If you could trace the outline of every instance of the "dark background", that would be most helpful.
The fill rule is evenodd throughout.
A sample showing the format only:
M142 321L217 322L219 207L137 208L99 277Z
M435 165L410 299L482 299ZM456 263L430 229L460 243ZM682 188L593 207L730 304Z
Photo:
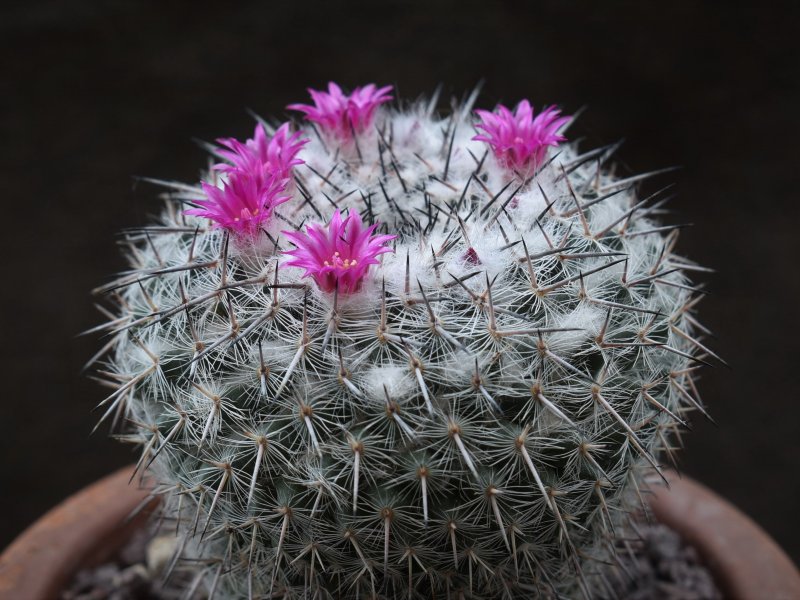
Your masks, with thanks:
M134 458L129 449L90 431L97 416L89 413L104 391L78 372L101 341L75 335L100 321L88 292L124 266L115 243L121 227L142 224L160 207L155 188L133 183L134 174L194 182L207 158L191 140L252 133L247 107L266 115L283 115L286 103L306 100L305 86L323 87L330 78L350 87L369 82L397 85L397 95L413 99L443 82L446 95L460 95L485 77L480 103L487 107L528 97L537 106L555 101L568 112L589 106L570 135L586 137L585 147L627 139L619 154L622 172L640 172L672 165L683 166L656 183L678 182L672 221L696 223L681 236L680 251L719 272L704 278L713 293L701 304L701 317L720 337L710 342L734 367L707 370L699 386L719 428L696 419L681 460L686 471L724 495L761 523L795 558L800 561L800 426L798 239L798 110L800 106L797 41L800 25L790 3L646 2L374 2L343 4L240 2L28 2L0 9L0 106L2 241L0 360L0 547L60 498Z

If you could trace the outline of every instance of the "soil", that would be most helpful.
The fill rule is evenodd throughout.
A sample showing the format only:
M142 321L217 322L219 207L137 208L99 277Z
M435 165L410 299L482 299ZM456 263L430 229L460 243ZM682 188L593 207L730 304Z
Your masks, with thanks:
M676 532L660 524L639 526L640 540L624 544L619 554L622 568L610 569L606 581L609 597L624 600L721 600L722 596L707 569L702 565L695 549L685 544ZM170 600L178 597L171 582L170 589L163 588L160 574L169 560L173 547L170 536L153 536L152 532L144 530L136 535L112 562L79 572L67 591L63 592L60 600Z
M172 585L164 588L162 575L174 549L174 537L154 535L154 531L148 527L138 531L112 561L79 571L67 590L63 592L59 600L171 600L178 597Z
M613 571L618 575L608 581L613 591L611 597L627 600L721 600L722 596L707 568L703 565L695 548L686 544L676 532L661 524L653 524L639 527L641 541L630 543L618 554L622 567Z

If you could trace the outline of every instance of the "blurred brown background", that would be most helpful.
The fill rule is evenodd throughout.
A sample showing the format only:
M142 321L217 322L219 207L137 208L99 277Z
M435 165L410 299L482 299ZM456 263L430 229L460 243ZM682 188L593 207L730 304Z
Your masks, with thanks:
M465 2L279 2L118 2L24 2L0 7L0 156L3 232L0 349L0 547L60 498L134 457L128 449L90 431L97 416L89 413L104 392L78 372L100 341L75 335L100 321L88 292L124 266L115 244L115 233L125 226L141 224L160 208L156 189L132 182L135 175L195 181L207 158L191 139L251 134L252 122L245 109L282 116L286 103L305 100L307 86L322 87L330 78L350 87L369 82L395 84L399 96L413 98L443 83L446 94L460 95L485 77L481 103L488 107L529 97L536 106L557 102L568 112L589 106L571 134L584 136L586 147L627 139L619 153L622 171L640 172L678 164L683 169L658 179L678 182L672 222L694 222L678 245L685 254L719 271L705 278L712 293L701 305L701 317L720 337L710 342L734 367L707 370L700 387L719 428L696 419L681 460L686 471L729 498L762 524L799 561L800 557L800 415L798 285L800 90L797 13L790 2Z

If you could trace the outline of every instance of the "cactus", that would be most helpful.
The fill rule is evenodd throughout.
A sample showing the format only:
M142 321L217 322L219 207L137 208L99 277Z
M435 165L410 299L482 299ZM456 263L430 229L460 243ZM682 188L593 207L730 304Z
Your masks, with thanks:
M142 446L137 471L149 473L162 500L162 518L175 528L178 542L171 568L193 572L187 596L203 591L207 597L547 597L604 595L604 567L614 563L617 542L663 456L670 456L675 431L692 408L704 411L693 380L696 368L711 352L696 339L703 329L691 312L699 297L687 274L703 269L673 254L678 229L656 222L664 190L640 201L634 187L645 175L618 179L606 166L615 146L582 152L564 136L574 120L551 106L536 115L527 100L512 110L472 111L477 93L438 116L436 97L398 108L389 105L391 88L360 87L348 95L332 83L327 92L311 90L314 105L290 105L305 121L275 128L261 119L251 140L222 139L207 148L218 161L199 186L167 182L166 206L157 224L125 231L130 269L97 291L114 305L101 329L111 335L98 356L98 376L114 390L102 403L102 422L111 421L124 440Z

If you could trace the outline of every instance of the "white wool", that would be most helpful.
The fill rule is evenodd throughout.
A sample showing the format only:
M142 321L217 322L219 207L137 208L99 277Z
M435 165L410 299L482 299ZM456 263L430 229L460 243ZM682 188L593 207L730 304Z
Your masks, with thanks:
M416 382L408 368L392 365L382 366L365 366L357 375L360 387L372 401L380 403L384 402L386 397L384 386L391 399L402 400L415 392Z
M547 334L547 343L549 348L555 352L568 355L577 351L581 345L597 336L603 324L606 315L605 311L584 303L580 305L574 310L563 315L553 326L566 329L576 329L576 331L561 331Z

